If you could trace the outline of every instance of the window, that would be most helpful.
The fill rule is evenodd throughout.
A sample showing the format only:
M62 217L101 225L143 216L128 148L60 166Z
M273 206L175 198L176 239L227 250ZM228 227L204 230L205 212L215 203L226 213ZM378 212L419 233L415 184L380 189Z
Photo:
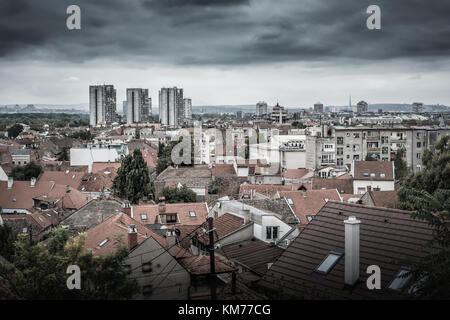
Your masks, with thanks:
M389 137L387 136L382 136L381 139L382 144L384 144L388 143L389 139Z
M324 198L324 200L326 203L330 200L328 198Z
M278 238L278 227L276 226L270 227L272 226L268 226L267 228L266 226L266 239L274 239L274 240Z
M27 233L28 231L28 230L25 226L22 230L22 233Z
M273 239L277 239L278 237L278 227L273 227L272 230L272 235Z
M368 174L367 172L363 174L365 178L366 177L369 177L369 172Z
M421 148L422 146L421 142L417 142L417 148Z
M147 273L152 271L152 263L150 262L146 262L148 263L143 263L142 266L142 272Z
M337 137L337 144L342 145L344 144L344 138L342 137Z
M370 176L370 177L375 178L376 174L375 176L375 173L371 173Z
M385 178L385 174L383 173L381 173L380 176L380 178Z
M353 151L359 151L359 144L355 144L354 146L353 144Z
M141 215L141 220L147 220L147 214L141 214L140 217Z
M176 223L177 221L177 214L165 214L161 216L162 223Z
M321 273L326 274L331 270L338 261L341 258L342 254L333 252L330 252L327 256L320 264L315 271Z
M340 147L338 148L337 149L337 154L339 155L343 155L343 149L344 148Z
M392 281L388 287L390 289L399 291L400 290L403 288L410 278L411 276L406 268L401 268L396 276L396 278Z
M353 134L354 138L359 138L360 136L360 134L359 133L355 133Z
M343 166L343 159L342 158L338 158L337 161L337 166Z
M389 151L388 147L383 147L382 150L382 154L388 154L389 152Z
M292 199L291 198L287 198L287 201L289 205L293 205L294 204Z
M417 159L421 159L421 153L417 153Z
M313 219L313 216L307 216L308 223L309 221L310 223Z
M196 217L195 211L189 211L190 218L191 217Z
M153 291L152 285L147 285L143 286L143 292L142 290L143 295L152 295Z
M109 238L107 238L100 243L99 244L98 246L101 247L105 245L109 240Z

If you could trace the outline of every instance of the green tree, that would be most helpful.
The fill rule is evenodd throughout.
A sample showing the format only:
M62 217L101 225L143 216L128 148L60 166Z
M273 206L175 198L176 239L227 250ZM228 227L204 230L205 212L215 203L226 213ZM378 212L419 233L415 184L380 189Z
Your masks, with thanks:
M72 137L70 138L85 140L91 140L93 137L90 131L86 131L86 130L84 131L79 131L75 132L69 136Z
M8 137L11 138L16 138L23 130L23 126L19 124L14 124L14 125L9 128L8 127L7 133L8 131Z
M14 242L16 238L16 236L13 231L11 227L9 225L3 224L5 225L0 225L0 256L4 257L6 260L10 261L14 253ZM1 213L1 209L0 207L0 211Z
M416 295L422 298L450 299L450 235L449 231L450 219L450 136L446 136L439 141L433 154L430 151L424 159L425 170L409 175L406 179L403 186L399 191L400 208L413 211L412 216L416 219L426 221L433 229L433 238L427 247L430 253L423 259L411 263L411 283L415 283ZM431 250L434 245L439 250Z
M126 156L122 161L121 166L118 171L117 175L114 179L112 188L119 197L127 199L131 202L136 204L141 199L149 194L150 190L149 191L150 180L147 165L140 150L136 149L133 153Z
M197 196L195 192L190 189L185 185L184 185L180 188L164 188L161 192L161 196L165 197L165 201L168 203L182 203L197 202Z
M398 181L402 182L405 179L409 172L409 170L406 163L403 159L405 156L406 151L404 148L400 148L397 152L394 162L395 172L395 177Z
M29 180L32 178L37 178L42 172L42 166L35 164L33 161L23 166L18 166L14 167L11 173L11 175L15 180L24 181Z
M70 148L65 146L64 146L61 151L56 156L58 161L68 161L69 159L69 152Z
M84 249L85 234L80 235L78 239L69 238L65 229L60 227L52 230L52 235L47 246L42 243L32 244L26 234L19 234L15 243L15 253L12 260L12 265L0 265L0 276L8 279L10 289L19 296L28 299L124 299L131 298L138 288L135 280L128 279L127 272L123 266L124 259L128 256L128 251L122 242L117 242L117 253L103 257L93 256L91 252ZM81 290L69 290L66 284L68 276L65 271L69 265L77 265L81 272Z

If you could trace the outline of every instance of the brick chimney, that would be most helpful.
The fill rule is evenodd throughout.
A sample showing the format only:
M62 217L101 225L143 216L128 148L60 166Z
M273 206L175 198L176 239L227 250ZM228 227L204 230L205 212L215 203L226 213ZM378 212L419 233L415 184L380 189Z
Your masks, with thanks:
M354 285L359 278L360 266L360 227L361 221L357 220L355 216L351 216L346 220L344 220L345 230L345 285Z
M129 216L130 218L131 216L131 206L129 201L127 200L125 200L122 205L122 212Z
M165 197L159 197L159 213L164 213L166 212Z
M135 225L134 224L130 224L128 227L128 234L127 238L128 242L128 246L129 250L130 250L136 246L137 246L138 242L137 233L137 229Z

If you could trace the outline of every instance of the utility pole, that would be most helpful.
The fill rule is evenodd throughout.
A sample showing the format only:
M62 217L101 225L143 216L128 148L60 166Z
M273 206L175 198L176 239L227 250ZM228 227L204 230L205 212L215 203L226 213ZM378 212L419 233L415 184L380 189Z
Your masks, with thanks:
M210 264L210 280L211 296L211 300L216 300L216 285L215 264L214 243L213 223L213 219L214 218L210 217L206 220L208 220L209 230L208 229L209 235L209 242Z

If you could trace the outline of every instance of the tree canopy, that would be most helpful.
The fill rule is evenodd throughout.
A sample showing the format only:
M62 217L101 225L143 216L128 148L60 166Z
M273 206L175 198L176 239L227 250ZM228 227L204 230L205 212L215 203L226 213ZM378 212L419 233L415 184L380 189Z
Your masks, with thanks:
M42 172L42 166L35 164L33 161L23 166L18 166L14 167L11 173L11 176L16 180L22 181L31 180L31 178L37 178Z
M433 229L433 239L427 247L436 246L440 248L437 252L432 251L422 260L411 264L411 282L416 284L415 287L417 296L424 298L450 299L450 235L449 231L450 221L450 136L446 136L439 141L434 152L428 151L424 154L423 162L426 167L423 171L408 176L398 194L401 208L413 211L413 217L427 222Z
M23 130L23 126L20 124L14 124L7 130L9 139L10 138L16 138Z
M183 184L181 188L164 188L161 192L161 196L164 196L167 203L182 203L197 202L197 196L195 192L188 188L187 187L187 186Z
M98 299L126 299L131 298L138 288L136 281L128 278L127 273L123 265L124 260L128 255L128 250L122 242L117 241L117 253L105 257L93 256L91 252L84 249L85 234L81 234L77 240L70 238L64 228L60 227L53 230L51 237L46 247L42 242L33 245L26 234L19 234L14 244L15 252L11 261L12 265L0 265L0 276L8 280L8 286L17 296L27 299L87 299L91 300ZM68 289L67 280L70 275L66 273L69 265L77 265L81 272L81 289Z
M122 159L121 167L118 170L117 176L114 179L112 188L119 197L126 199L133 203L138 203L140 199L146 196L150 193L150 179L147 165L140 150L136 149L133 153L128 155Z
M405 179L409 172L409 170L406 163L403 159L405 155L405 151L406 152L404 148L400 148L397 152L394 162L395 172L395 176L396 180L401 181Z

